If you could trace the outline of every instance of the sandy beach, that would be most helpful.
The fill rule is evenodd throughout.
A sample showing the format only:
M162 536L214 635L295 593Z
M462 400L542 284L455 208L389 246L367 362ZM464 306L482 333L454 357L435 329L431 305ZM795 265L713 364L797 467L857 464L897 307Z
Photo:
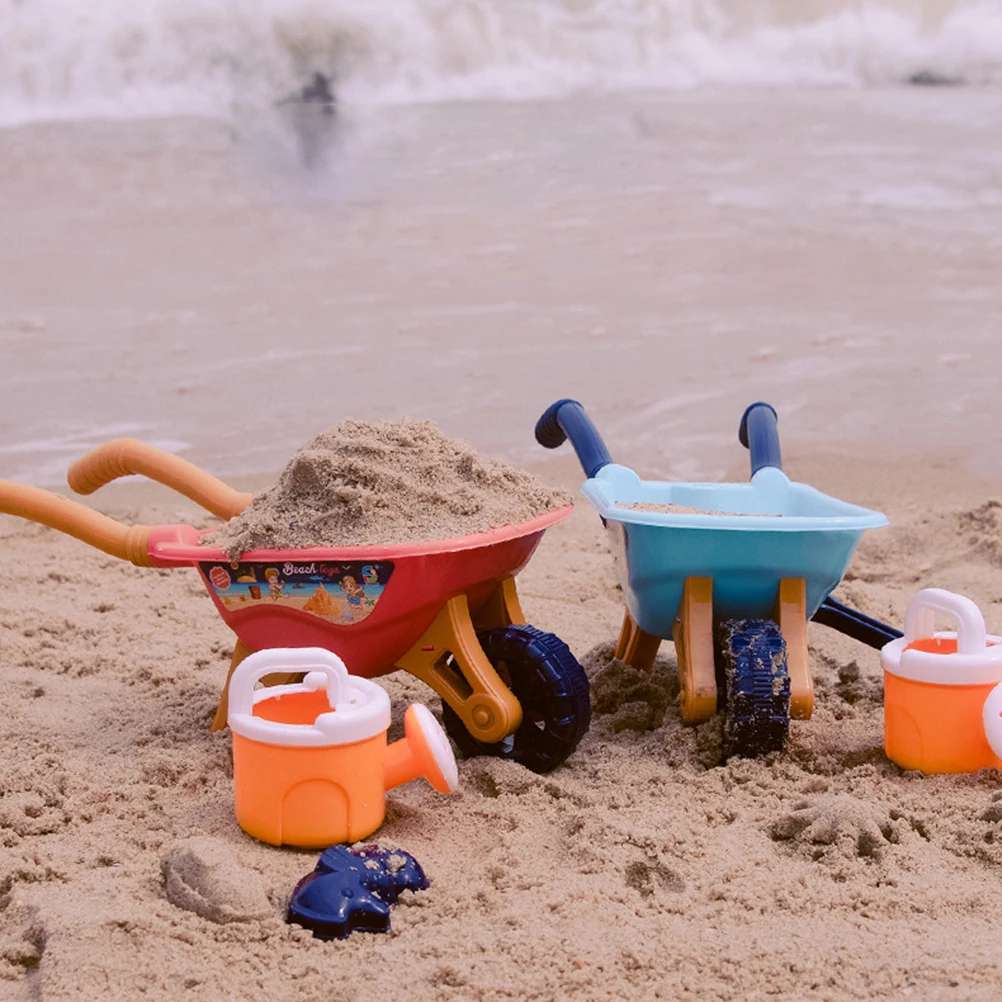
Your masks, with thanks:
M992 633L1002 633L1002 410L999 393L1002 232L1002 9L996 0L718 0L317 2L194 0L82 7L67 0L39 0L0 11L0 398L0 478L68 493L67 466L102 441L130 435L179 454L243 491L269 486L299 445L343 419L420 418L575 495L575 514L549 530L517 583L528 622L564 639L591 679L592 726L568 761L548 776L487 756L459 761L460 792L441 797L423 779L392 790L376 842L414 854L432 883L394 906L391 933L323 943L284 919L290 892L319 854L256 843L235 822L231 733L209 731L235 643L194 570L137 568L34 523L0 515L0 998L19 1002L190 1000L497 1002L504 1000L995 1001L1002 972L996 905L1002 886L1002 770L933 778L900 769L884 755L883 678L877 652L815 623L807 631L817 700L812 720L793 722L785 750L754 759L723 756L722 723L682 724L675 647L665 641L650 677L609 662L624 610L608 541L569 448L549 454L533 441L534 421L555 398L582 399L618 461L653 479L746 481L749 465L735 433L743 408L761 398L776 406L787 474L838 498L887 513L891 525L867 533L835 597L900 628L911 596L932 585L973 598ZM206 513L165 488L127 479L83 500L124 523L211 525ZM340 105L328 119L279 103L317 69L334 77ZM441 704L424 684L400 672L384 676L398 738L408 703ZM323 615L357 614L334 587L313 600ZM178 859L203 859L212 887L190 886ZM267 599L266 583L248 578L226 601Z
M787 750L761 759L720 761L720 727L681 725L672 646L665 644L652 679L606 679L602 666L618 631L622 607L599 519L583 503L570 521L552 529L518 582L528 620L563 637L590 672L595 710L592 728L568 763L547 777L490 758L462 761L460 794L443 798L421 780L391 792L379 844L407 849L423 864L433 885L394 907L391 934L324 944L281 920L291 886L315 863L316 854L264 846L243 835L233 817L230 734L207 731L234 642L193 572L134 568L41 527L4 518L3 652L2 949L4 996L24 1000L113 998L442 999L571 998L994 999L1001 957L995 931L1002 791L1000 772L933 778L902 772L883 755L882 682L877 653L822 627L809 627L818 705L813 720L793 723ZM787 456L790 476L890 514L892 527L869 534L837 595L870 613L900 624L910 595L934 583L978 600L991 630L1002 624L1001 489L928 454L921 463L811 453ZM267 915L221 925L173 905L165 897L162 860L175 847L204 836L217 840L240 885L260 888ZM111 509L128 520L167 521L198 515L149 490L116 500ZM422 684L399 673L384 678L398 718L411 701L437 701ZM569 459L541 467L551 483L571 487L580 479Z

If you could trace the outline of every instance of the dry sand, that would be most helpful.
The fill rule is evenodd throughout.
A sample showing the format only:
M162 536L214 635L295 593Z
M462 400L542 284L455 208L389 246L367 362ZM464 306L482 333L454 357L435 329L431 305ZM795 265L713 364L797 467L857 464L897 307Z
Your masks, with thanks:
M433 421L407 419L364 422L349 418L317 435L298 449L274 484L254 496L251 506L202 541L223 548L234 561L250 549L409 543L466 535L524 521L573 502L571 493L550 489L530 474L496 459L479 455L467 442L445 436Z
M729 511L705 509L671 503L664 503L644 501L632 503L617 503L614 507L643 512L670 514L688 514L711 515L734 517L748 516L763 517L783 517L779 514L775 514L756 512L733 512Z
M0 521L4 588L0 603L2 758L0 765L0 998L9 999L373 1000L646 999L997 1000L1002 955L997 926L1002 870L1002 775L994 769L970 776L929 778L901 773L882 752L881 680L876 653L819 626L808 629L818 700L813 720L794 723L787 751L765 759L719 762L719 726L683 727L674 700L678 684L670 643L650 680L603 667L602 656L617 635L622 607L598 519L584 502L570 520L550 531L519 582L529 621L560 634L594 674L596 713L592 728L568 764L546 777L489 758L461 762L462 793L442 798L421 781L393 791L379 842L411 851L425 867L433 886L394 907L392 932L325 944L282 922L286 896L318 855L259 845L239 831L232 813L230 736L207 730L234 643L192 571L138 570L43 528L10 519ZM993 633L1002 623L1002 488L973 479L934 457L895 465L834 455L791 456L787 472L841 498L888 511L893 526L868 535L838 595L869 613L900 623L910 595L927 584L961 591L980 603ZM414 679L395 674L385 680L394 702L396 729L408 701L435 699ZM570 460L547 467L551 482L581 483ZM177 517L146 503L145 519Z

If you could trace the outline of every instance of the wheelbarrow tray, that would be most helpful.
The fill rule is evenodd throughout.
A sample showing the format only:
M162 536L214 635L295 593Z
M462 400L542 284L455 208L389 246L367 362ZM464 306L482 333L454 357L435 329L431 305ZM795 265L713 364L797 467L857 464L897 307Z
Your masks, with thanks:
M569 516L574 507L564 506L524 522L466 536L409 544L333 548L263 549L249 551L233 562L218 548L199 545L200 533L189 527L175 526L152 530L149 551L157 566L196 566L222 618L248 648L317 646L336 650L352 674L371 678L393 671L398 660L420 639L449 599L464 594L474 617L503 580L518 573L530 559L546 529ZM272 570L280 587L273 592L268 579Z
M713 606L716 619L770 617L782 578L804 578L808 620L842 579L864 530L888 524L883 514L841 501L806 485L792 482L777 468L761 469L748 484L645 482L630 468L608 463L583 485L582 492L605 520L616 561L617 572L629 613L644 632L669 639L687 577L713 578ZM621 507L641 503L682 506L720 514L661 512Z

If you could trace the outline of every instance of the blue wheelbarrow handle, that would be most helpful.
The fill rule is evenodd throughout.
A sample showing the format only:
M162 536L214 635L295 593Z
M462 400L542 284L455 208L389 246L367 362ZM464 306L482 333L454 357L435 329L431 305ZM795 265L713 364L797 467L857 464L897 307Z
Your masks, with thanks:
M739 429L739 441L750 451L751 471L752 478L761 468L770 467L782 469L781 453L777 427L778 418L775 409L766 402L756 402L749 406L743 414Z
M592 479L600 469L612 463L611 457L601 437L580 403L571 399L561 399L550 405L538 420L535 429L535 438L540 445L552 449L556 448L569 438L587 477Z
M834 629L873 648L880 649L888 643L903 636L902 632L893 627L883 623L845 605L829 596L824 601L813 617L813 621Z

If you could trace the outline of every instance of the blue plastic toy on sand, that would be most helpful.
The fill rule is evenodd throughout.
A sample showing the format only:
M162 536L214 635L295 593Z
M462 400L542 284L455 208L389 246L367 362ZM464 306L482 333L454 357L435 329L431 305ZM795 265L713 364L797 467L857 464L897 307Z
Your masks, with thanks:
M806 658L806 632L800 626L812 617L878 647L898 632L830 599L830 592L840 583L864 531L888 524L884 514L838 500L788 478L782 470L776 411L766 403L751 404L742 417L738 438L750 451L752 475L749 483L677 483L642 480L632 469L615 463L580 403L562 399L549 407L536 424L536 439L550 449L570 438L588 478L581 490L601 516L608 531L628 612L616 654L637 667L650 667L660 639L680 638L689 662L681 664L683 716L694 723L716 712L717 694L709 675L721 675L707 659L720 662L722 641L694 634L736 621L776 621L797 663L788 668L794 684L794 716L810 717L813 695ZM762 670L775 675L777 658L770 653ZM703 693L685 691L687 682Z
M420 865L407 853L368 845L355 851L339 845L325 851L312 872L300 880L292 892L287 920L311 930L316 938L328 940L346 938L352 931L386 932L390 927L390 908L405 890L425 890L429 883Z

